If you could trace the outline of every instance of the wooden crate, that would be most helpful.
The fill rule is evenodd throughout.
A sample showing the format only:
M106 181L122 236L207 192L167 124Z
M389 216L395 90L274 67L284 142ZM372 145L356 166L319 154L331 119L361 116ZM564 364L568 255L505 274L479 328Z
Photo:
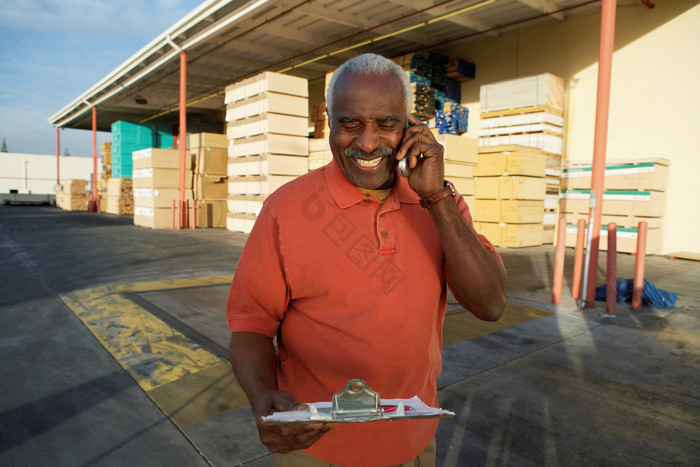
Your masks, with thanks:
M668 161L664 159L657 159L653 161L633 164L623 164L607 165L604 174L604 186L606 190L633 190L656 191L666 191L668 182ZM591 189L591 180L592 166L572 166L564 168L561 179L563 189Z
M507 145L505 146L497 146L485 148L480 148L478 162L474 171L474 176L486 176L517 175L539 177L545 177L546 161L546 156L536 149L514 145Z
M268 195L272 193L283 185L297 178L293 176L265 175L252 175L254 176L233 177L229 178L229 194L235 194L258 195Z
M134 188L133 205L136 207L159 208L172 208L172 202L176 201L176 206L180 199L180 194L179 189L164 189L142 188ZM193 199L193 191L188 189L189 190L185 190L185 199L189 200Z
M607 215L601 215L601 225L606 226L610 223L614 223L619 227L636 228L641 221L646 222L649 229L659 229L663 228L663 217L652 217L630 216L621 215L617 216ZM587 224L589 220L589 213L562 213L562 216L566 218L567 223L576 225L580 219L583 219Z
M180 153L178 149L146 148L148 149L137 150L132 153L132 158L133 164L132 166L133 170L150 168L169 169L180 169ZM186 169L192 169L192 157L188 151L185 158ZM133 171L132 176L133 179Z
M544 228L542 224L516 224L492 222L477 222L475 225L475 230L486 237L494 246L514 248L542 245Z
M252 229L256 219L256 215L247 213L243 213L229 212L226 219L226 226L227 230L241 232L246 233L250 233Z
M132 175L133 188L156 188L160 189L167 188L180 188L180 169L150 168L133 170ZM185 174L185 189L192 189L192 174L191 170L187 170Z
M195 225L199 228L209 228L226 227L226 223L228 210L226 200L197 200L194 202L195 208Z
M480 91L480 103L482 113L506 109L539 106L547 106L564 111L565 86L566 80L550 73L544 73L538 75L514 79L481 86Z
M435 134L436 141L444 147L444 157L446 162L450 162L465 163L475 165L478 161L478 141L475 139L457 135L441 134Z
M200 174L212 174L227 175L228 150L225 148L206 147L202 146L200 147L192 148L190 151L194 160L194 172Z
M308 118L270 113L265 113L257 116L249 117L227 123L227 135L229 139L237 139L269 133L307 137L308 133Z
M532 200L502 199L500 202L500 222L515 224L521 224L542 223L544 214L544 201Z
M266 92L275 92L308 98L308 82L306 79L274 72L264 72L253 77L231 84L225 88L225 103L227 104Z
M474 178L474 164L468 163L463 163L451 161L445 161L444 166L445 174L445 178L450 179L452 177L467 178Z
M240 157L252 155L266 154L270 153L275 154L299 156L307 156L309 153L309 139L305 136L299 136L276 134L268 134L270 133L234 140L231 146L233 151L230 155L234 157Z
M194 195L196 200L226 200L228 196L228 176L200 174L196 174L194 177Z
M138 206L134 208L134 225L156 229L168 229L172 228L173 211L171 207L163 208L155 208Z
M660 217L664 216L666 196L664 192L648 191L621 191L612 190L603 192L602 215L628 215L646 217ZM590 190L561 190L560 212L588 213L590 202Z
M225 134L209 133L206 132L202 133L196 133L188 135L188 148L195 148L210 147L213 148L226 148L228 144L228 140Z
M544 200L546 192L546 178L518 176L500 176L499 197L503 199L538 200Z
M455 188L457 192L464 196L474 196L474 178L450 177L447 179L452 183Z
M226 121L228 122L265 113L272 113L304 117L308 118L309 114L308 103L308 99L304 97L290 95L273 92L266 92L238 101L228 104L226 114Z

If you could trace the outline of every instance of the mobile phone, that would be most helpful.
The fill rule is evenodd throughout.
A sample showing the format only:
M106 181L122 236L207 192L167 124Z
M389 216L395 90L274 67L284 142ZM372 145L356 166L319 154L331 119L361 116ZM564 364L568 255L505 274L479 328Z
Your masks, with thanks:
M405 156L407 157L405 157L399 161L398 166L399 171L402 177L406 178L410 176L412 169L409 165L408 160L408 155ZM407 119L405 127L408 128L410 125L408 121ZM400 147L403 142L402 140L402 143L398 146Z

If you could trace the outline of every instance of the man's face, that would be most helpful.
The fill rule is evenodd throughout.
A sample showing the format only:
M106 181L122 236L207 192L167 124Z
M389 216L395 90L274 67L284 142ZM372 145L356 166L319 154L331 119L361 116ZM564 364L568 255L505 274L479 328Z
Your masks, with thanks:
M401 83L397 77L385 77L361 75L349 73L342 77L338 84L334 106L329 141L334 158L347 178L358 187L369 189L386 189L392 187L397 163L394 157L402 139L407 119Z

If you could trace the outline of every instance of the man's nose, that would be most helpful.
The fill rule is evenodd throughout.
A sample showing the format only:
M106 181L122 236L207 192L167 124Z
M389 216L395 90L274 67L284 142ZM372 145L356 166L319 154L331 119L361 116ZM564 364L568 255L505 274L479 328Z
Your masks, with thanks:
M355 143L358 148L359 149L366 153L370 153L379 146L380 140L381 139L373 125L365 125L360 133L357 137Z

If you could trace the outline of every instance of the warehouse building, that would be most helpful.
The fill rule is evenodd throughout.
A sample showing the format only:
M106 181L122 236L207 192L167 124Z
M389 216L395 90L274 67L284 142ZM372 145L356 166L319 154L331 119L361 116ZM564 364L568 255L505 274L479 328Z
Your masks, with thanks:
M251 133L241 122L255 117L247 111L260 93L239 93L250 81L269 83L272 75L302 79L302 91L270 90L297 98L293 121L307 120L293 137L306 139L307 149L289 154L266 147L265 153L309 158L305 171L324 161L326 129L321 112L328 75L345 60L360 53L375 52L395 59L416 76L416 96L427 88L438 88L437 98L415 110L438 132L453 132L460 141L445 137L449 162L451 146L474 157L454 157L455 177L465 179L461 192L469 198L478 226L504 247L552 242L556 217L564 215L571 224L588 216L588 201L595 142L602 138L602 159L607 165L602 222L616 222L621 228L617 234L635 236L638 220L649 224L648 253L700 253L700 207L691 201L700 199L700 190L693 179L700 170L700 142L693 131L700 94L695 78L700 71L700 59L691 44L700 43L700 6L698 1L596 0L450 0L434 3L312 0L284 2L276 0L239 1L209 0L183 18L54 115L48 121L57 127L113 131L132 122L151 129L149 147L169 151L171 161L157 168L154 155L117 156L120 166L113 178L134 179L132 190L158 188L154 178L139 181L133 170L178 170L180 150L189 143L189 151L208 147L204 134L227 135L215 145L234 160L224 171L198 171L201 164L184 167L191 185L163 181L173 201L197 200L201 210L234 230L248 230L264 194L300 171L283 161L280 173L270 172L271 158L261 170L260 149L248 149L259 136L270 146L271 138ZM517 172L479 167L485 154L504 154L508 148L527 157L529 147L543 154L542 172ZM601 80L610 84L609 107L600 99L599 44L605 26L615 25L611 72ZM158 223L153 213L170 208L170 199L136 204L135 222L152 227L169 225L168 214ZM420 80L421 60L433 63L444 59L446 75L427 83ZM509 196L504 195L505 175L525 177L508 183ZM505 200L516 208L514 218L505 216ZM610 111L602 128L600 104ZM434 85L442 77L458 87ZM213 226L210 218L193 221L198 225ZM301 140L287 141L284 148L295 148ZM601 6L613 4L612 18ZM524 195L537 186L538 195ZM250 188L250 177L254 175L256 188ZM186 133L198 139L187 143ZM493 217L497 204L502 214Z

